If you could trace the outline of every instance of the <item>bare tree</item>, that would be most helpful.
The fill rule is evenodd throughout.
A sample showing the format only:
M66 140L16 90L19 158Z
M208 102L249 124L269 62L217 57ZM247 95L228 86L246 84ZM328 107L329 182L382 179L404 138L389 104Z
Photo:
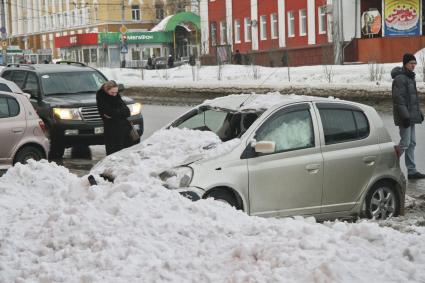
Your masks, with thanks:
M322 59L323 65L322 65L324 77L327 82L330 83L333 81L334 74L333 65L329 63L332 62L334 58L333 51L333 49L325 47L323 48Z
M380 64L375 61L370 61L368 62L369 74L369 80L372 81L380 81L382 78L383 73L384 69L383 64Z

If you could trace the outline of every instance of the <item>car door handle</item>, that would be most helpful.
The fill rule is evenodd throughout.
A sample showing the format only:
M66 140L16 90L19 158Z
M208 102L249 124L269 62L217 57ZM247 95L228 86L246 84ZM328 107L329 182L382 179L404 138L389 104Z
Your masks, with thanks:
M12 131L14 133L22 133L23 132L23 128L13 128Z
M376 160L376 156L365 156L367 157L363 157L363 162L368 166L372 166L374 165Z
M315 174L319 171L320 167L320 164L310 164L306 166L305 169L311 174Z

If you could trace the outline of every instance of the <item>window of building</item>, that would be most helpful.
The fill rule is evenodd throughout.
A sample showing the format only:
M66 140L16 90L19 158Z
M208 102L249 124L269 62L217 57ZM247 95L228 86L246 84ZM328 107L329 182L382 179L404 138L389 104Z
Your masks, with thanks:
M322 6L318 8L319 21L318 26L319 24L319 34L326 34L326 23L327 19L326 12L326 6Z
M260 39L262 40L266 40L267 38L267 17L265 15L261 15L263 16L260 16Z
M140 21L140 9L139 5L132 5L132 20L135 21Z
M131 56L132 60L141 60L140 51L139 49L133 48L131 50Z
M274 39L278 38L278 20L277 15L278 14L274 13L270 15L271 29L271 38Z
M301 9L300 11L299 9L299 30L300 36L305 36L307 33L307 20L306 11L305 9Z
M93 63L97 63L97 49L90 49L91 51L91 62Z
M329 109L325 107L318 106L325 136L325 143L326 145L350 141L362 139L368 136L370 131L369 126L368 120L363 112L351 109Z
M249 17L245 17L244 20L244 41L247 42L251 42L251 37L252 39L251 32L251 19Z
M295 20L293 11L288 11L287 15L288 27L288 37L294 37L295 35Z
M220 24L220 44L226 44L227 42L227 26L225 21L221 21Z
M240 33L241 32L240 21L239 19L236 19L234 23L234 27L235 31L234 30L235 36L235 43L239 43L241 42L241 38Z
M217 27L215 22L212 22L211 25L211 44L212 46L216 46L217 44Z
M156 19L161 20L164 18L164 12L163 7L156 7Z

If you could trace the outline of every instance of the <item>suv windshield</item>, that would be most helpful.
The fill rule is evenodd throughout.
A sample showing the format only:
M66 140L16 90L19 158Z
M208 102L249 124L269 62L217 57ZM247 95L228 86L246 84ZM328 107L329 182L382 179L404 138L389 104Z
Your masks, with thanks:
M183 128L205 131L211 131L217 134L222 141L227 141L241 136L262 113L257 113L231 112L230 110L216 109L204 107L193 110L180 118L171 125L172 127Z
M45 74L41 76L41 81L42 87L44 91L44 95L63 94L69 94L91 92L96 92L105 81L105 79L102 75L95 71L89 72L86 71L82 72L67 72L51 73Z

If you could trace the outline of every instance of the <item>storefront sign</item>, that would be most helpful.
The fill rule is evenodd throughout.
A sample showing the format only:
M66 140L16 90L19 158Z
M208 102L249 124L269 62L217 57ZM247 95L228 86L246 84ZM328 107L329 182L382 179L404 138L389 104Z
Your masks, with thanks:
M8 46L7 47L7 53L20 53L22 54L23 52L18 45L10 45Z
M371 11L367 11L362 14L361 22L362 26L362 32L364 35L368 35L377 34L380 32L381 28L381 24L382 18L381 20L381 15L378 10L369 10Z
M126 32L126 40L127 44L142 44L163 43L169 43L173 42L173 36L172 32ZM107 33L99 33L98 39L98 43L103 45L104 44L120 44L121 40L121 33L117 32L111 32Z
M74 46L95 45L97 45L98 41L98 34L96 33L89 33L85 34L79 34L69 35L65 36L55 37L55 47L58 48L62 48Z
M384 0L384 36L399 36L416 35L420 35L420 0Z

